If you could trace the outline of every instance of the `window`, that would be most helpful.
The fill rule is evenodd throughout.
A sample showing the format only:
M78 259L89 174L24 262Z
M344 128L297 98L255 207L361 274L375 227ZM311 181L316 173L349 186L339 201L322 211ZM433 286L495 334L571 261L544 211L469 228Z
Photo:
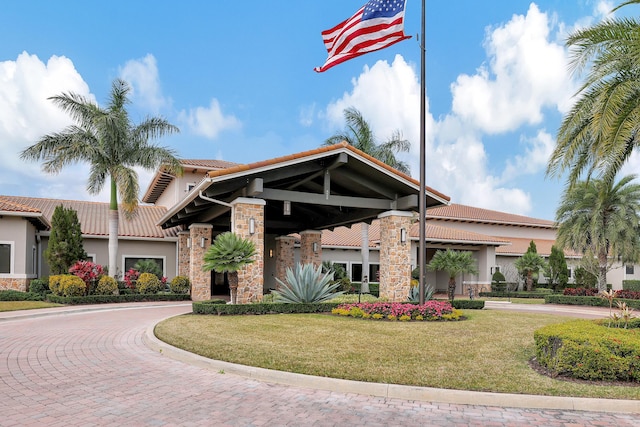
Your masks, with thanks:
M491 270L491 275L492 275L497 272L500 272L500 266L498 265L491 267L490 272Z
M195 189L196 184L195 182L191 182L186 184L186 191L187 193L191 191L194 187Z
M360 282L362 279L362 264L360 263L352 263L351 268L351 281L356 282Z
M567 270L567 276L570 280L572 277L573 272L571 267L570 266Z
M626 274L633 275L634 273L634 265L627 265L626 264L625 269Z
M163 275L165 275L164 264L164 258L148 257L126 257L125 255L124 262L124 270L125 272L133 268L138 261L147 260L151 260L155 261L162 272Z
M362 279L362 263L351 263L351 281L360 282ZM369 282L379 282L379 278L380 270L379 264L369 263L369 273L367 277Z
M13 247L12 243L6 242L0 242L0 274L12 274L12 253Z

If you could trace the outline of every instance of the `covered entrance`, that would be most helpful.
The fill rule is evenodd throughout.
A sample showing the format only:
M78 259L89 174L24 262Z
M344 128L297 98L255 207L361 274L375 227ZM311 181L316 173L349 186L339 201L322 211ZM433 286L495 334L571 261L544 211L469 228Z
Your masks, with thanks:
M160 224L164 228L180 226L184 229L179 238L179 261L181 274L189 275L193 285L192 299L196 300L209 299L212 276L207 272L202 272L202 256L217 234L230 230L243 237L253 240L258 251L255 261L239 272L238 302L260 301L265 290L276 286L275 277L284 278L283 272L297 262L320 264L322 260L321 230L381 219L380 281L382 294L393 300L405 295L410 285L410 244L402 237L410 227L418 207L419 182L403 174L347 144L343 143L274 159L210 172L188 195L162 218ZM449 197L427 187L427 208L448 203ZM299 259L295 259L293 247L300 244ZM299 236L299 242L292 238L293 233Z

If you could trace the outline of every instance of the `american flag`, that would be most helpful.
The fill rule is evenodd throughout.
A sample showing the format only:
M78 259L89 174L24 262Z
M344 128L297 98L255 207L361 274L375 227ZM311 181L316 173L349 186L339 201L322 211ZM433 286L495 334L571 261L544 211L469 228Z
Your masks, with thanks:
M330 29L322 32L323 40L329 54L327 60L323 66L314 68L315 72L322 72L336 65L360 55L385 48L400 41L410 38L404 34L404 13L406 0L370 0L350 18Z

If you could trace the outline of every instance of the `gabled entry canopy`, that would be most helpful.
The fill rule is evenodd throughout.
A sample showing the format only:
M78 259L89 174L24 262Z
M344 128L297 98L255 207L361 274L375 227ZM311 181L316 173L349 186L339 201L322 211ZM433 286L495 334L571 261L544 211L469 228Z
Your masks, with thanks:
M419 182L345 143L341 143L270 160L212 171L179 203L169 210L159 223L164 228L195 223L208 223L213 225L214 230L223 231L229 230L231 208L230 203L240 197L252 197L265 200L265 229L267 233L284 235L305 230L321 230L363 222L370 222L383 212L391 210L418 211ZM450 197L426 187L426 206L431 207L449 203Z

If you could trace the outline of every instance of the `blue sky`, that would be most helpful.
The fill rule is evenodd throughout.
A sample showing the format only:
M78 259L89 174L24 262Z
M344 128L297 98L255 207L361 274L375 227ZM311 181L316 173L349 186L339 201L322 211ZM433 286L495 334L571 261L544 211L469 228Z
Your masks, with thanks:
M85 190L87 165L76 165L53 177L40 172L39 164L20 161L19 152L45 135L68 126L69 119L46 98L64 92L77 92L104 104L113 79L121 77L133 86L131 114L136 122L149 115L161 115L180 128L180 133L157 142L175 149L181 158L208 158L247 163L316 148L328 137L344 129L343 110L351 105L361 111L382 141L398 129L413 143L412 152L405 157L417 179L419 170L419 47L415 36L420 30L420 0L407 0L405 32L415 37L388 48L350 60L318 75L312 70L327 59L320 33L352 15L365 0L326 0L322 2L261 1L225 2L199 0L139 2L121 1L97 2L29 0L3 3L0 24L0 194L107 201L107 192L91 197ZM601 21L617 2L590 0L493 0L489 4L472 0L452 2L427 0L427 184L451 197L454 202L552 220L565 182L545 178L544 171L562 115L570 108L579 79L568 74L564 39L573 29ZM141 188L145 189L152 172L140 171ZM640 162L634 156L627 169L635 169ZM635 6L628 6L625 13L637 13Z

